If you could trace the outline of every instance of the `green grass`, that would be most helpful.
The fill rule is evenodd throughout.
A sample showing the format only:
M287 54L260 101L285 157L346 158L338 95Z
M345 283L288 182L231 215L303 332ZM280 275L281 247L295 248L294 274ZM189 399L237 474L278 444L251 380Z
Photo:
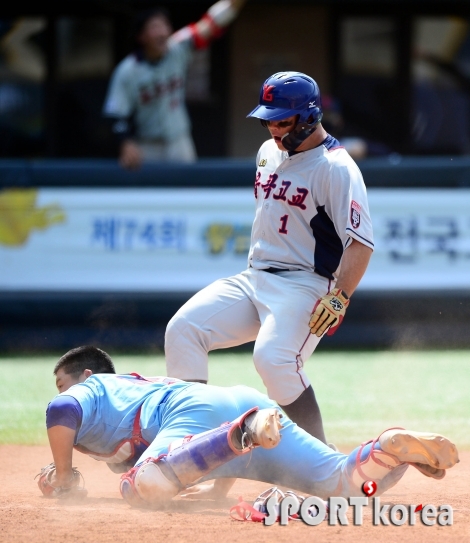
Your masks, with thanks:
M449 437L462 448L470 448L470 353L466 351L391 351L355 352L316 352L307 362L306 369L314 387L321 409L328 440L343 445L351 446L373 437L388 426L404 426L414 430L439 432ZM44 419L47 404L56 393L52 370L58 357L42 356L38 357L0 357L0 367L2 378L0 382L0 444L47 444ZM224 386L244 383L264 392L264 387L253 365L250 353L220 352L210 355L210 383ZM165 363L162 355L121 355L113 357L118 372L136 371L146 375L165 375Z

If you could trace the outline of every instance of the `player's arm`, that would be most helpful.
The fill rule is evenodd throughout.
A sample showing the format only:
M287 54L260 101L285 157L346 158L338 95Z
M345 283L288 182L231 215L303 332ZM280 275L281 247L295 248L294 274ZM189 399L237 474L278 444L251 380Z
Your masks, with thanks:
M79 497L86 497L86 490L80 484L82 478L80 473L72 465L73 450L75 439L83 413L80 405L75 398L62 394L52 400L46 411L46 422L48 437L54 462L42 469L38 483L39 488L45 496L61 498L74 496Z
M228 26L235 20L247 0L220 0L212 5L199 21L186 26L172 35L171 40L175 42L183 41L191 39L196 49L202 49L208 46L212 40L220 37Z
M331 292L324 296L317 302L309 322L311 333L320 337L326 332L330 335L334 334L340 325L344 317L352 295L356 289L368 266L373 249L372 227L369 213L365 186L360 172L357 166L346 163L334 169L327 189L329 193L326 199L327 203L328 213L346 248L343 253L339 272L335 286Z
M351 243L346 249L343 255L341 263L341 267L335 287L342 290L350 298L356 289L367 269L372 253L372 249L356 240L352 239Z
M43 468L39 474L38 486L44 496L50 498L69 499L77 498L81 499L87 496L87 490L80 484L83 478L80 472L76 468L72 467L72 462L73 448L75 436L75 430L65 426L56 425L48 428L48 436L54 462Z
M320 337L328 330L328 335L332 335L337 329L343 320L351 296L356 289L368 266L372 252L371 248L352 238L350 244L346 249L342 258L340 272L334 289L318 301L310 318L309 325L312 333Z
M58 425L48 429L47 433L56 470L52 477L51 481L54 486L61 487L65 487L71 483L74 479L72 465L73 448L75 436L75 431L65 426Z
M130 169L136 169L140 167L142 163L142 154L137 144L135 143L134 134L132 130L130 118L124 116L120 117L116 116L116 117L108 119L110 126L113 139L119 153L118 162L123 168Z
M140 151L134 140L134 134L131 119L135 106L131 91L129 87L129 81L132 77L129 64L130 61L126 60L119 65L114 71L111 77L107 94L103 108L103 114L108 121L113 139L118 150L119 156L119 162L122 167L132 169L138 168L141 164L142 160L142 156Z

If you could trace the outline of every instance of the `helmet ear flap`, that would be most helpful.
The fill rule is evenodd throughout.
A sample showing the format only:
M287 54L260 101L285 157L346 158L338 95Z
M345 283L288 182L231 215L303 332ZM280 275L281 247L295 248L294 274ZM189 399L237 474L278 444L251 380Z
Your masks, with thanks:
M282 143L286 150L291 152L296 150L316 129L322 118L322 111L318 108L314 108L306 121L302 121L298 119L296 124L293 130L282 138Z
M317 124L321 122L323 117L323 114L320 108L316 107L312 112L312 121L308 121L310 125L312 123L313 123Z
M309 117L306 119L306 123L310 125L313 124L317 124L321 122L323 115L323 114L320 108L316 107L315 108L311 110Z

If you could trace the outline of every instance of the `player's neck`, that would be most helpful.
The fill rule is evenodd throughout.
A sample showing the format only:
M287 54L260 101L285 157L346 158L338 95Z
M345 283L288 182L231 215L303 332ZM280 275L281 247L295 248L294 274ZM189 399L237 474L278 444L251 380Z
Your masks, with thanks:
M152 48L144 48L143 51L144 58L149 62L157 62L162 59L165 53L165 50L161 50L161 49L157 50Z

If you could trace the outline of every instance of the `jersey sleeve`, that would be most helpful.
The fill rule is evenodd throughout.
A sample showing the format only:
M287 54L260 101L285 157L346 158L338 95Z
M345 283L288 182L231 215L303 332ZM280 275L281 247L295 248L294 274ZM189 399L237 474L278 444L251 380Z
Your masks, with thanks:
M195 47L193 36L190 26L185 26L171 35L168 41L168 48L171 49L180 48L178 49L185 50L189 54Z
M131 91L132 69L132 60L126 57L115 69L111 77L106 98L103 108L103 113L105 117L127 118L132 114L135 107L134 99Z
M65 426L75 431L79 429L81 424L83 413L82 409L78 401L71 396L65 395L59 395L54 398L49 405L46 411L46 426L48 429L55 426Z
M374 246L372 224L369 209L366 189L361 172L355 163L351 159L339 165L337 164L332 167L329 188L329 195L327 209L328 214L332 219L337 233L341 239L345 248L351 243L351 239L355 239L373 250Z

